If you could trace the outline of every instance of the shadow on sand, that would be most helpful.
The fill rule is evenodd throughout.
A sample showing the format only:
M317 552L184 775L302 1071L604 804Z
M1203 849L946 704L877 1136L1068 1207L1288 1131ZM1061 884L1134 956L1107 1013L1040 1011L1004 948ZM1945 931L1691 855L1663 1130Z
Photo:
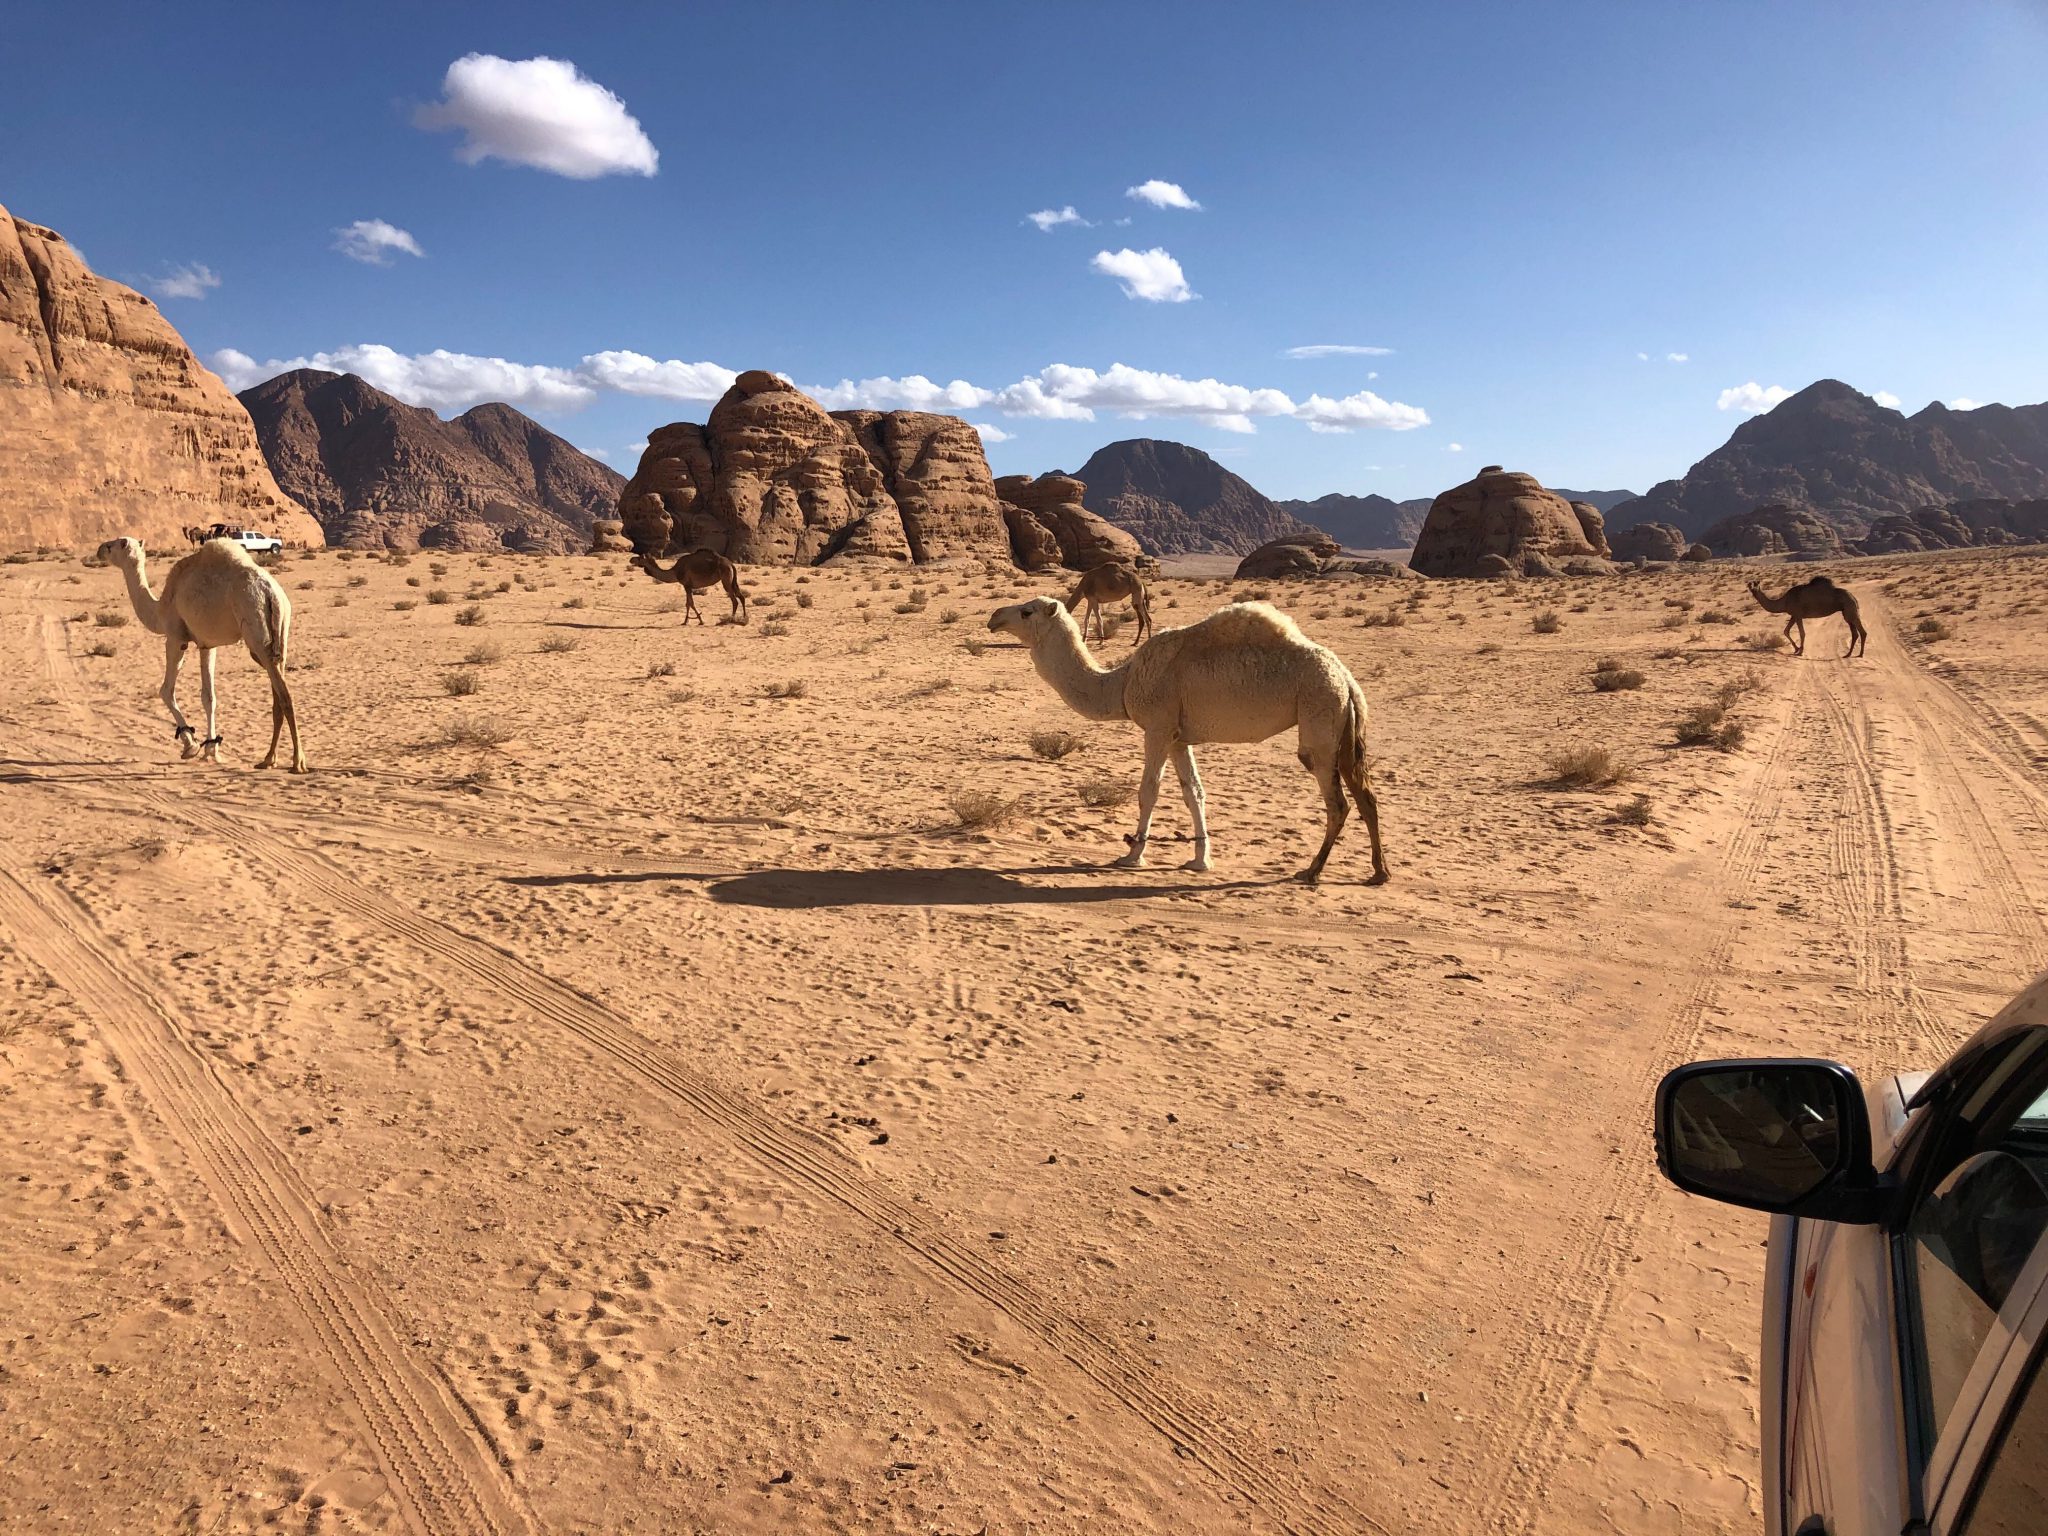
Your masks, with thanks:
M721 903L787 910L881 906L960 906L1100 903L1262 888L1293 883L1285 879L1140 884L1122 880L1113 883L1048 886L1022 883L1011 874L1083 876L1129 873L1078 866L1034 868L1007 872L971 868L767 869L732 875L696 874L682 871L510 876L507 883L528 886L605 885L668 881L706 881L709 897Z

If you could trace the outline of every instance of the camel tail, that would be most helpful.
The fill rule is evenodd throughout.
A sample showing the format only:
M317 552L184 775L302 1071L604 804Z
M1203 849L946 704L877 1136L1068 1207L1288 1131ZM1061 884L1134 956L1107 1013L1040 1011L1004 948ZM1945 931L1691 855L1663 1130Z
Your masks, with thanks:
M269 635L271 658L280 672L286 667L288 638L288 621L285 615L281 593L274 581L265 586L265 612Z
M1366 744L1368 708L1361 689L1354 679L1349 688L1346 723L1339 744L1339 764L1361 784L1369 783Z

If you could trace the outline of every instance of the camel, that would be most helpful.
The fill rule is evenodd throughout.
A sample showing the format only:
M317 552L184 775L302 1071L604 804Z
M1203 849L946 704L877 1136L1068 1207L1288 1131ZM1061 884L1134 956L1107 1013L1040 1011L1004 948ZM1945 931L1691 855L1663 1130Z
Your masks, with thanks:
M1109 561L1087 570L1065 602L1068 611L1078 613L1083 602L1088 606L1088 618L1095 620L1097 640L1107 641L1100 615L1102 606L1129 599L1138 620L1134 645L1141 642L1153 629L1146 586L1137 570L1120 562ZM1082 629L1084 640L1087 634L1087 622L1084 618Z
M1365 757L1366 699L1341 659L1307 639L1291 620L1263 602L1230 605L1191 625L1156 633L1114 669L1096 664L1068 608L1056 598L1037 598L994 611L987 627L1016 637L1029 648L1034 667L1071 708L1090 720L1130 720L1144 731L1144 768L1140 783L1138 828L1118 866L1142 867L1166 760L1171 757L1193 822L1195 851L1185 868L1205 872L1210 866L1204 792L1191 748L1198 743L1263 741L1291 727L1297 728L1297 755L1322 789L1327 819L1322 845L1300 879L1317 884L1347 816L1346 786L1356 799L1371 840L1374 886L1389 879Z
M731 616L743 624L748 622L747 598L739 583L737 568L731 560L709 549L698 549L681 556L669 567L663 569L651 555L636 555L629 563L641 569L658 582L678 583L684 587L686 602L685 626L693 614L701 626L705 622L695 603L695 593L722 584L731 605Z
M269 676L273 708L273 736L269 751L256 767L272 767L284 727L291 728L293 772L307 772L293 701L284 679L291 614L289 602L280 584L237 545L227 540L210 540L172 566L160 596L148 586L143 543L133 538L117 538L100 545L99 556L122 571L136 616L147 629L166 638L166 668L160 696L175 720L174 738L183 746L182 757L217 762L220 744L215 693L215 649L241 641ZM199 647L202 697L208 735L194 746L195 731L177 706L176 689L187 645Z
M1838 586L1825 576L1817 575L1807 581L1790 586L1780 597L1772 598L1755 579L1748 583L1749 591L1761 607L1770 612L1789 615L1783 632L1793 643L1793 655L1803 655L1806 620L1822 618L1837 613L1843 616L1849 628L1850 638L1844 657L1867 653L1867 633L1860 619L1859 605L1852 592Z

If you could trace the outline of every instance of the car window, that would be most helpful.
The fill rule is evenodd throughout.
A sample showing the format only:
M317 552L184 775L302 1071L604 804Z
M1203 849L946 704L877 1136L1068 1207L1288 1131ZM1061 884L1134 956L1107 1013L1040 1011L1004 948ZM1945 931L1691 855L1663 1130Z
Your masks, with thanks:
M1932 1438L1938 1439L1978 1354L2037 1242L2048 1232L2048 1092L2034 1099L1938 1182L1912 1213L1906 1232L1914 1282L1919 1352L1932 1419Z
M2048 1372L2037 1355L2027 1384L2023 1387L1978 1486L1972 1507L1960 1528L1964 1536L2039 1536L2048 1513Z

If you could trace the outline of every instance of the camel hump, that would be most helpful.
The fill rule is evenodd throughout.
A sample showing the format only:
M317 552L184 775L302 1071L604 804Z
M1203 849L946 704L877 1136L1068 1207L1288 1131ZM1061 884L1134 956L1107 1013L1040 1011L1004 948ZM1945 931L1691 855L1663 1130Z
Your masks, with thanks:
M1306 644L1308 640L1288 616L1264 602L1244 602L1225 606L1194 626L1218 642L1253 645Z

